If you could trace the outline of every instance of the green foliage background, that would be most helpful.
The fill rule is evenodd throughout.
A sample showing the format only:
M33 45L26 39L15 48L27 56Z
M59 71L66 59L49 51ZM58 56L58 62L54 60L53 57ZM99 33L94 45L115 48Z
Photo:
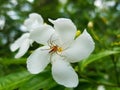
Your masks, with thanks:
M0 0L0 16L4 16L6 21L4 28L0 31L0 90L97 90L98 85L103 85L106 89L107 90L120 90L120 0L102 0L102 2L103 8L99 8L94 4L96 0L68 0L65 4L60 2L60 0ZM27 71L26 66L26 59L34 49L35 49L39 46L35 43L29 50L29 52L20 59L14 59L14 54L15 56L16 52L12 53L9 48L10 44L14 42L17 38L21 36L24 31L22 31L20 27L23 23L26 18L28 18L28 14L35 12L41 14L46 22L49 23L47 19L49 18L54 19L61 18L59 17L69 18L74 22L77 27L81 32L86 28L93 38L95 42L95 49L91 56L87 59L83 60L77 64L77 63L72 65L75 66L75 69L79 76L79 82L80 80L78 87L74 88L66 88L62 86L57 84L52 78L50 68L52 66L48 66L45 71L41 73L36 75L32 75ZM110 2L108 1L113 1L115 5L111 6L107 6L105 3ZM92 25L91 26L87 23L92 23ZM12 12L12 14L8 13ZM32 2L29 1L34 1Z

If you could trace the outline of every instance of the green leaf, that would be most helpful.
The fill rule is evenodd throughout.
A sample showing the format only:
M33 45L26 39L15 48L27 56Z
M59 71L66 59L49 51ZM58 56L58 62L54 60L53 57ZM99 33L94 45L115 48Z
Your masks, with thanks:
M30 79L25 83L23 84L25 85L21 86L19 90L39 90L45 88L43 89L47 90L51 88L56 86L58 84L54 82L56 81L53 81L52 77L50 72L46 71L44 72L43 72L39 74L36 75Z
M66 88L63 90L75 90L72 88Z
M4 58L0 58L0 63L4 65L19 64L25 64L26 63L26 59L25 58L17 59Z
M120 90L120 87L106 87L106 90Z
M31 78L33 75L32 76L29 72L25 71L21 71L21 72L9 74L9 75L2 77L0 77L0 90L12 90L17 88L24 82Z
M81 62L80 61L80 66L82 72L84 68L89 64L96 61L101 59L102 58L113 54L117 54L120 53L120 51L110 51L106 50L108 51L103 51L97 54L94 54L90 56L90 57L86 59Z

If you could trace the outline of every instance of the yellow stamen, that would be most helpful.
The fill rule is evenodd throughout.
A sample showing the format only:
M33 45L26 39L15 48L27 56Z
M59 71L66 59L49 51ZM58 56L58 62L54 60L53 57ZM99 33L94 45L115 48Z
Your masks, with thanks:
M62 47L58 47L57 51L60 52L64 51L63 50L63 48Z

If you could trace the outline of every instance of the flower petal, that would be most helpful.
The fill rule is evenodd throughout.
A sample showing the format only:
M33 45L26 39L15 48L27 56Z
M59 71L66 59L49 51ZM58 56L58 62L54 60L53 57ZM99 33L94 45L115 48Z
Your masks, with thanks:
M46 24L35 28L33 32L32 30L30 36L31 39L36 41L38 43L42 44L47 45L47 41L49 40L51 36L54 32L54 29L49 25Z
M14 52L15 51L19 48L25 39L29 37L29 33L26 33L24 34L19 38L12 44L10 46L10 50Z
M27 68L30 73L35 74L36 74L44 70L47 65L48 65L50 61L48 51L49 50L45 50L49 48L48 46L44 46L42 47L41 47L37 49L28 57L27 62Z
M76 27L73 22L69 19L63 18L58 18L60 19L54 20L49 19L50 22L54 24L54 27L56 31L60 36L62 41L64 42L62 43L66 43L74 40L75 34L77 29L76 28Z
M69 63L61 58L62 57L56 57L58 58L53 58L56 60L51 59L53 60L52 65L52 74L54 79L57 83L65 86L66 87L71 87L69 88L73 87L76 87L77 86L79 81L78 82L78 77L76 73Z
M29 29L27 30L31 30L40 25L43 24L43 18L41 17L42 16L36 13L31 13L29 16L29 18L25 20L24 25Z
M73 45L72 45L67 49L65 51L64 50L62 54L66 56L67 59L68 57L68 61L71 62L78 62L83 59L87 58L92 52L94 49L94 42L92 38L86 30L84 30L84 31L75 41L74 43L73 41Z
M23 56L27 51L29 48L30 44L30 40L28 38L24 40L21 45L18 52L15 56L15 58L19 58Z

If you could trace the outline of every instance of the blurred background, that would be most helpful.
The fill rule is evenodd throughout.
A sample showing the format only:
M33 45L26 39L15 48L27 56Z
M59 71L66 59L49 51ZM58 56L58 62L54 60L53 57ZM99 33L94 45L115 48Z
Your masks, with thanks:
M48 18L55 19L62 17L71 19L75 24L78 30L82 31L86 28L93 38L95 42L96 47L94 52L92 53L96 55L100 52L104 52L103 54L107 56L90 63L83 71L79 72L80 74L80 83L78 87L74 89L77 90L98 90L98 89L98 87L102 85L102 89L99 89L100 90L120 90L120 83L119 79L120 75L120 55L118 54L109 54L110 52L105 53L109 50L114 51L120 51L120 0L0 0L0 90L49 90L74 90L72 89L65 88L62 86L58 85L51 79L49 80L52 80L46 83L39 84L37 84L41 82L40 80L44 81L45 77L49 77L50 71L49 67L48 67L47 71L42 73L42 76L41 74L37 75L31 75L27 72L26 67L26 59L34 49L35 49L39 46L35 43L34 43L33 47L30 48L28 53L24 55L21 59L15 60L14 55L18 52L11 52L9 48L11 44L25 32L26 32L26 28L23 25L25 19L27 19L29 14L34 12L40 14L41 14L45 21L46 22L50 24L48 21ZM49 85L52 81L53 83L54 84ZM77 72L78 67L75 67ZM79 67L82 64L80 63ZM10 82L14 82L13 84ZM32 88L30 89L30 87L34 87ZM21 77L19 78L16 77ZM29 85L34 85L32 86Z

